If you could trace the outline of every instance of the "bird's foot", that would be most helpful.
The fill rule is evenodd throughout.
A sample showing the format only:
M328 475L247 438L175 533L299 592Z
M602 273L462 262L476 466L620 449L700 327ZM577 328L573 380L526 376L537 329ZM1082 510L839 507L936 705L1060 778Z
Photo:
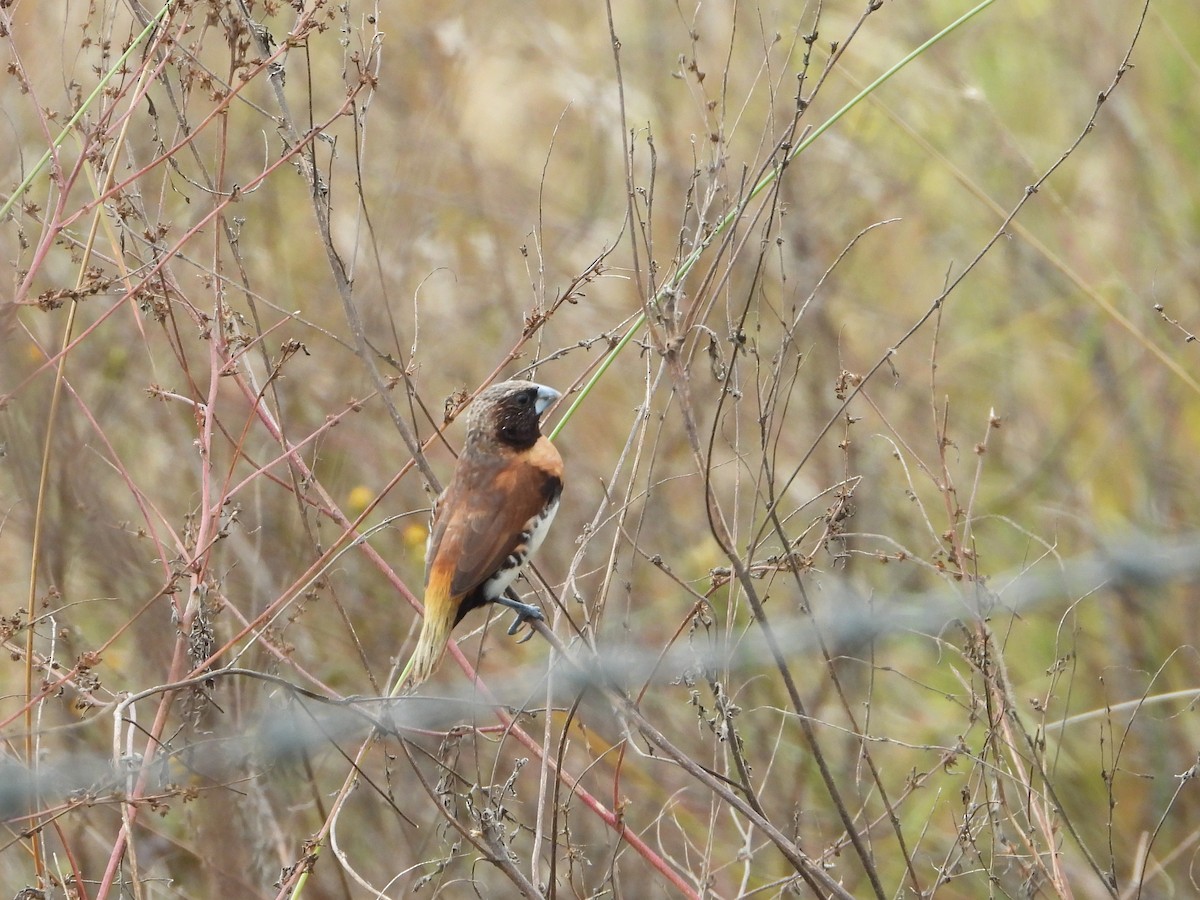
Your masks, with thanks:
M528 621L544 621L544 615L539 607L521 602L506 596L500 596L495 602L514 611L516 615L507 632L511 636L517 634L523 624ZM532 628L529 634L518 643L523 643L531 639L534 633Z

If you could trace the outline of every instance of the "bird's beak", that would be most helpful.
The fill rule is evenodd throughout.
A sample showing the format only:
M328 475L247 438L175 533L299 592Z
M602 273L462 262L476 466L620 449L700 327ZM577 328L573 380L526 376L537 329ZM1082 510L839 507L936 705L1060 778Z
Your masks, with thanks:
M538 384L537 399L535 405L536 414L540 417L550 405L561 397L560 392L552 388Z

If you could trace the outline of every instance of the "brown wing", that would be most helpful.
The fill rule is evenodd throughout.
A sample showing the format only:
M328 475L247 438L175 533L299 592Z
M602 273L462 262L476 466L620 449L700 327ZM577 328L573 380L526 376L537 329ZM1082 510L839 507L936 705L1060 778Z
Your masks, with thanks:
M484 582L499 570L506 557L517 548L527 524L561 489L561 460L549 441L542 438L534 447L522 453L497 455L490 454L461 459L451 483L437 505L427 558L426 585L449 579L449 593L455 597L462 597Z

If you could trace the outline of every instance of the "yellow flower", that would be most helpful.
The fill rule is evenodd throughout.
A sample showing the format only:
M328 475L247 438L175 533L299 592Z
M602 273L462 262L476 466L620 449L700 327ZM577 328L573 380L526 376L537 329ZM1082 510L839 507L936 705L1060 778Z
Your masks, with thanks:
M347 504L351 513L356 515L362 512L375 498L375 492L371 489L364 485L357 485L349 492Z

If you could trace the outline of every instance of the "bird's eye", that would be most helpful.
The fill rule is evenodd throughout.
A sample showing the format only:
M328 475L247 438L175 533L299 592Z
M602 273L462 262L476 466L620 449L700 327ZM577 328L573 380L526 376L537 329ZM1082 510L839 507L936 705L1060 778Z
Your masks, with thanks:
M516 400L517 405L521 407L528 406L532 400L532 396L528 393L522 393L517 395Z

